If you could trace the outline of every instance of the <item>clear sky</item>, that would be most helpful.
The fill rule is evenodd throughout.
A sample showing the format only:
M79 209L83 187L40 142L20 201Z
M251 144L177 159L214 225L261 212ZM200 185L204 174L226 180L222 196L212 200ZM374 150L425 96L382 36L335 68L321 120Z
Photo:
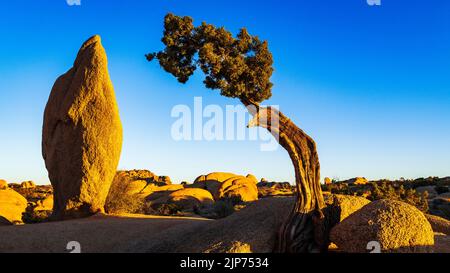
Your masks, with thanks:
M94 34L100 34L108 55L110 73L115 89L124 130L124 141L120 169L146 168L160 175L170 175L175 182L192 181L196 176L213 171L228 171L241 174L252 173L270 180L293 181L293 168L286 152L281 148L273 152L262 152L258 141L175 141L171 136L171 127L175 119L169 114L176 104L193 105L194 96L203 96L203 104L240 104L237 100L221 97L217 91L206 89L202 83L202 73L198 73L184 86L154 63L147 63L143 54L163 48L161 41L163 17L167 12L192 16L197 24L204 21L225 27L234 33L244 26L252 33L268 41L274 57L273 96L267 103L279 105L281 110L317 141L323 176L345 178L364 176L372 179L450 175L450 0L381 0L381 6L368 6L365 0L255 1L142 0L120 1L81 0L81 6L68 6L65 0L2 1L0 9L0 177L14 183L30 179L40 184L49 183L41 152L41 131L44 108L54 81L71 67L81 43Z

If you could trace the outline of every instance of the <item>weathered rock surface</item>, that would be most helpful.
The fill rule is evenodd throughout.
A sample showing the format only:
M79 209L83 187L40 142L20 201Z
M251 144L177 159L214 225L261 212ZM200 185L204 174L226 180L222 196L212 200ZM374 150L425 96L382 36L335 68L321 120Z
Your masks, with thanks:
M130 171L118 171L113 181L110 192L114 191L117 194L119 190L121 194L132 195L136 195L140 198L144 198L148 197L154 200L162 196L155 197L153 194L159 192L171 192L177 190L183 189L185 187L183 185L175 184L171 184L169 176L158 176L151 172L147 170L132 170ZM167 197L169 193L165 195Z
M213 221L209 221L191 228L182 227L179 229L173 229L169 230L159 237L157 241L144 238L130 247L130 250L138 249L145 252L155 252L164 253L168 252L183 253L215 253L220 252L245 253L249 252L258 253L269 253L273 251L275 245L276 235L281 224L285 219L292 208L294 201L294 197L273 197L271 198L265 198L251 203L243 209L225 218Z
M178 206L184 210L189 210L193 209L197 206L204 205L210 205L214 203L214 199L210 192L203 189L193 188L189 188L185 189L178 190L173 192L168 195L168 204L174 204Z
M115 174L120 156L122 144L122 128L112 83L109 76L107 65L107 57L99 36L93 36L83 44L71 69L56 80L47 103L44 115L42 150L45 162L54 191L54 202L53 219L63 219L86 216L104 210L104 205L110 186Z
M444 193L430 200L428 200L429 210L430 213L447 219L450 220L450 198L448 195L448 193Z
M433 198L437 196L438 194L436 190L435 191L435 186L421 186L423 187L418 187L414 190L417 190L415 191L421 194L425 192L429 193L428 194L428 198Z
M8 184L7 181L0 179L0 190L6 189L8 188Z
M185 188L183 187L185 186L178 184L174 184L162 186L158 186L150 184L151 185L147 185L146 189L144 189L144 194L147 193L166 192L170 192L177 191Z
M183 211L193 211L197 207L204 206L208 206L214 203L214 200L210 192L206 190L198 188L187 188L175 189L173 186L175 185L169 185L165 186L166 190L159 190L155 191L146 197L146 201L150 202L151 207L155 209L162 205L176 205L177 208Z
M258 194L260 198L264 197L281 196L289 196L294 194L294 191L292 185L288 182L271 182L263 181L257 184L256 183L258 190Z
M367 199L362 197L346 195L334 194L324 194L324 198L325 202L328 206L332 206L336 208L337 212L336 212L339 216L339 222L342 221L349 216L371 202L371 201Z
M245 177L250 181L251 181L256 184L258 183L258 181L256 177L252 174L249 174Z
M442 204L446 203L450 203L450 192L446 192L448 193L443 193L439 195L437 195L434 199L433 197L432 202L440 203Z
M172 182L169 176L159 176L157 181L159 182L157 183L161 183L167 185L173 184L172 183Z
M232 173L219 172L215 172L207 175L202 175L196 178L193 184L188 187L207 189L205 190L207 190L211 193L216 200L219 199L219 190L221 186L222 182L223 182L228 179L236 176L236 175Z
M27 200L21 195L15 191L11 189L0 190L0 218L2 218L1 223L2 221L4 225L8 222L12 224L23 224L22 217L22 213L24 213L27 207Z
M170 177L166 176L159 176L148 170L129 170L127 171L118 171L115 179L126 181L137 181L135 180L146 181L148 185L149 184L155 184L159 186L170 185L171 181Z
M234 198L234 197L238 198L244 202L250 202L258 200L258 189L256 185L256 179L246 178L248 177L236 176L238 177L233 177L223 181L219 189L219 198Z
M434 234L431 226L422 212L410 205L402 202L391 200L379 200L370 203L354 213L335 226L332 230L330 235L331 241L335 243L341 251L348 252L368 252L367 248L367 244L372 241L376 241L380 244L382 252L423 252L432 251L434 243Z
M47 197L43 199L36 202L36 206L33 209L33 211L51 211L53 210L53 206L54 200L53 195L48 195Z
M0 216L0 226L12 225L12 223L8 220L2 216Z
M203 218L181 217L170 217L135 215L109 216L101 215L88 218L61 222L51 222L35 225L26 225L19 228L11 227L2 227L0 234L0 252L66 252L60 245L66 245L68 240L78 240L82 245L83 252L108 253L126 252L171 253L190 253L195 252L223 253L272 252L275 243L276 233L281 223L288 214L294 203L294 197L274 197L272 198L265 198L252 203L244 209L226 218L218 220L207 220ZM435 252L450 252L449 237L435 232Z
M434 232L442 233L448 235L450 235L450 221L446 219L434 215L426 214L425 215L431 226Z
M35 183L32 181L25 181L21 183L21 188L26 189L32 189L36 187Z
M217 181L222 182L232 177L236 176L237 175L233 173L221 172L215 172L205 175L201 175L195 179L194 183L204 181L208 181L212 180L213 181Z
M205 175L200 176L196 179L192 185L189 185L190 188L201 188L209 191L213 196L215 200L220 200L218 199L225 198L236 197L241 199L242 201L247 202L254 201L258 199L258 190L256 185L257 179L252 175L242 176L231 173L216 172Z
M125 194L138 194L143 192L147 187L147 181L143 180L133 180L135 181L130 181L126 186L126 192L123 193Z
M158 176L156 175L152 172L148 170L130 170L126 171L117 171L116 175L117 177L121 177L122 180L137 180L154 181Z
M230 242L220 242L215 245L204 251L206 253L252 253L251 247L248 243L244 243L237 241L234 241Z
M434 251L432 252L437 253L450 253L450 236L447 235L442 233L435 233L434 242L435 240Z
M344 183L352 185L364 185L368 183L368 180L364 177L357 177L344 181L341 182Z

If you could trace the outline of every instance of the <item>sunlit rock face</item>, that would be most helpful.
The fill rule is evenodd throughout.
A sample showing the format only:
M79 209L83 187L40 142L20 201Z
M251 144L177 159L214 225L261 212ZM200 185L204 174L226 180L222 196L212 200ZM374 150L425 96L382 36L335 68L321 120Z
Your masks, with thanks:
M385 199L372 202L350 215L332 229L330 235L331 241L337 245L340 250L346 252L361 253L368 252L369 246L374 242L378 245L381 252L431 252L434 244L434 234L431 226L422 212L413 206L399 201Z
M11 189L7 188L2 188L4 189L0 189L0 225L19 224L23 223L22 219L22 215L25 211L27 207L27 200L21 195L15 191Z
M216 201L222 198L231 198L235 197L245 202L249 202L254 201L258 199L257 179L252 175L242 176L231 173L219 172L216 172L205 175L202 175L196 178L194 182L190 187L202 188L208 190L213 196Z
M122 128L112 83L109 76L107 65L107 57L99 36L93 36L83 44L71 69L57 79L52 89L44 114L42 149L45 162L54 191L54 208L52 218L57 219L63 219L87 216L104 210L104 204L119 161L122 144Z
M0 190L5 189L9 188L8 187L8 185L7 181L0 179Z

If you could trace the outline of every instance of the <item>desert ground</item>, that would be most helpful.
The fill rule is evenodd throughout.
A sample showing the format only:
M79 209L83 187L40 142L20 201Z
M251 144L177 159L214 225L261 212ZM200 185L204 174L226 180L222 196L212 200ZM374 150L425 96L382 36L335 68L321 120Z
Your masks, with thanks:
M194 218L170 216L157 216L137 215L122 215L118 216L108 215L98 215L83 219L18 226L1 227L0 242L1 240L0 252L7 253L23 252L40 253L55 253L67 252L67 244L71 241L76 241L80 243L82 252L96 253L125 252L131 251L136 252L143 252L151 250L144 248L132 248L142 240L157 242L163 238L165 233L171 230L176 229L180 230L187 229L200 225L207 220L203 218Z
M42 207L46 200L51 199L51 186L36 186L29 182L10 185L8 191L15 187L17 191L28 197L27 212L23 212L26 224L0 226L0 252L5 253L13 252L26 253L30 252L49 253L59 253L70 252L66 245L73 240L80 244L82 252L91 253L165 253L169 252L196 253L246 253L250 252L263 253L272 252L276 241L277 231L294 204L293 187L284 183L268 182L258 182L258 200L244 202L233 199L223 203L224 199L203 203L201 198L187 196L183 199L171 199L167 196L179 190L180 185L171 184L155 186L156 181L152 180L148 185L155 185L146 195L132 187L118 187L122 190L127 188L129 192L122 192L122 196L130 196L134 198L123 198L123 202L111 207L111 212L97 214L86 218L61 221L48 221L49 211L44 214L42 209L51 209L51 205L46 208ZM417 249L413 242L407 249L385 249L394 252L425 252L450 253L450 221L442 217L425 214L409 205L412 209L407 212L411 214L426 215L422 220L429 222L433 230L429 231L422 226L414 226L418 220L409 219L405 222L395 220L396 225L392 227L380 226L378 232L372 236L381 236L384 229L391 233L389 240L395 241L395 235L391 232L398 231L403 235L409 230L428 233L433 237L433 245L424 249ZM324 196L328 206L339 206L340 222L333 229L338 230L349 221L364 217L357 212L369 204L374 202L360 196L337 194L325 191ZM151 172L142 171L118 172L114 185L121 183L134 184L128 175L147 175ZM346 191L358 191L372 183L352 185L343 182L324 185L324 190L328 187L346 187ZM342 250L333 241L328 248L332 252L360 252L345 245ZM138 205L154 207L147 211L136 208L134 202L141 196L146 196L147 201ZM344 229L343 233L355 237L360 230L350 230ZM160 192L158 188L166 189L169 185L177 190ZM135 208L134 213L126 212L126 208ZM371 215L372 220L376 221L376 215ZM194 184L181 186L191 188ZM414 238L422 235L412 234ZM129 178L124 180L124 173ZM170 204L171 210L165 209ZM168 177L163 179L168 183ZM359 239L365 241L364 236ZM157 198L151 196L156 194Z

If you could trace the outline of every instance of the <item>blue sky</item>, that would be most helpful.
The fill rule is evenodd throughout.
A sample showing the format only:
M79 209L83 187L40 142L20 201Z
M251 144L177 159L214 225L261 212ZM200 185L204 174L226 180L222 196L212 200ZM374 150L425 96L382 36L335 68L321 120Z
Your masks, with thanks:
M270 180L293 181L293 168L286 152L281 148L274 152L261 152L258 141L174 141L169 133L174 120L169 114L176 104L193 105L194 96L203 96L203 104L238 104L238 101L220 96L218 92L204 88L201 73L197 73L186 85L181 85L155 63L147 63L143 54L163 48L161 42L163 17L167 12L192 16L197 24L204 21L225 27L234 33L244 26L252 33L268 41L274 57L273 96L267 103L279 105L281 110L317 141L323 176L343 178L365 176L372 179L450 175L450 2L446 0L381 0L381 6L368 6L365 0L325 1L199 1L195 0L119 1L81 0L81 6L68 6L65 0L3 1L0 10L0 163L0 178L15 182L31 179L41 184L48 183L47 174L41 154L41 131L44 108L54 81L71 67L80 45L93 34L100 34L108 55L110 73L115 89L124 128L124 143L119 169L145 168L161 175L169 175L176 182L193 180L197 175L214 171L229 171L242 174L251 173Z

